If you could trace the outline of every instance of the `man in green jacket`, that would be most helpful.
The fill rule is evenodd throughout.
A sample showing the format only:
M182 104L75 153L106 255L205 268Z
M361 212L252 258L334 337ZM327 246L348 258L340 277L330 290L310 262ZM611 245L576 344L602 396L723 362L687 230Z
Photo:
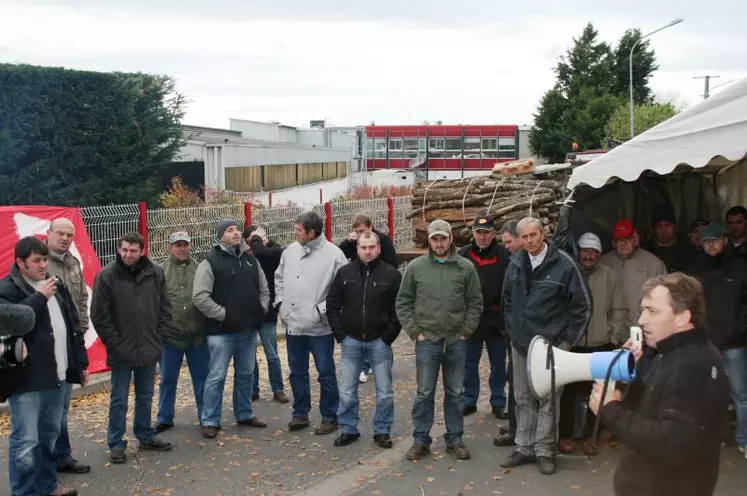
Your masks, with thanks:
M466 341L477 329L483 310L483 298L478 274L472 263L460 256L452 245L453 240L450 223L440 219L431 222L428 229L430 252L408 264L396 302L396 311L403 328L416 344L417 392L412 411L414 430L414 443L407 454L408 460L416 461L429 453L432 440L429 434L434 420L434 397L440 368L443 367L444 389L445 393L444 406L447 451L458 459L469 459L470 455L462 440L464 403L463 388L467 345Z
M193 306L192 297L193 284L198 263L191 257L191 238L187 232L181 231L170 234L169 241L170 256L162 265L168 288L172 314L173 332L164 340L160 365L159 404L157 422L155 429L159 432L172 428L175 414L175 398L178 379L183 360L186 355L194 392L198 418L200 419L203 403L203 392L208 370L209 352L204 336L202 314Z

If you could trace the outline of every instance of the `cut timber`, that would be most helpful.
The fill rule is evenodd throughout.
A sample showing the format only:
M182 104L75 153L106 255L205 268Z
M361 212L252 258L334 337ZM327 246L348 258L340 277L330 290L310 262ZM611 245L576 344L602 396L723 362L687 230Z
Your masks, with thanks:
M492 174L497 175L506 175L510 176L515 175L532 173L535 169L535 163L533 159L529 159L525 160L521 160L504 163L496 163L492 170Z

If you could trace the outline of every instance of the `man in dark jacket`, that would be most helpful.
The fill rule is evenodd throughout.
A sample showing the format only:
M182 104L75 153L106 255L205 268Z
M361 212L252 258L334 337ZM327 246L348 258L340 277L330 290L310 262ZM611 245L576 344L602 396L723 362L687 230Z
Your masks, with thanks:
M596 383L588 406L595 414L599 413L604 424L624 445L614 477L615 494L619 496L641 496L678 495L707 496L713 494L719 473L722 435L727 426L728 384L724 363L717 349L709 340L705 328L706 308L701 285L697 280L679 272L651 279L643 285L642 313L638 321L644 332L645 345L659 350L649 374L633 383L624 400L620 391L610 390L602 401L601 385ZM640 359L641 351L634 351L636 358Z
M463 247L458 253L475 265L480 281L484 302L482 315L476 332L467 340L467 349L464 385L465 416L476 412L480 386L479 366L484 344L487 349L490 366L489 386L490 390L490 401L493 415L500 419L508 418L504 410L506 403L505 385L506 377L506 353L505 326L501 303L503 282L510 255L509 251L497 242L494 222L490 216L482 216L475 219L472 227L474 242Z
M726 227L728 231L730 244L737 254L743 258L747 258L747 208L741 205L737 205L730 207L726 214Z
M346 240L340 243L339 247L347 259L351 261L357 260L359 256L357 248L357 243L360 235L366 232L374 232L378 237L380 241L381 253L379 257L381 261L389 264L398 269L398 265L396 251L392 240L385 234L375 229L369 216L364 214L358 214L353 221L353 229Z
M401 329L395 310L395 303L401 280L399 271L379 259L380 248L378 236L373 231L360 234L357 244L358 259L342 267L338 272L327 295L327 316L336 340L342 344L342 382L339 405L337 414L342 433L334 442L335 446L344 446L358 440L359 405L358 396L359 374L363 361L372 365L376 389L376 407L373 419L374 441L382 448L392 448L390 432L394 417L392 378L393 356L391 346Z
M164 340L160 368L159 403L157 421L155 428L158 433L173 428L176 394L179 376L185 356L192 381L198 422L203 408L203 394L209 360L209 352L205 340L202 315L194 306L192 300L193 283L198 264L191 256L191 238L187 232L179 231L171 234L168 239L170 256L161 264L168 288L172 315L172 332Z
M107 351L107 363L111 369L111 386L109 412L108 443L112 463L123 464L127 460L125 452L127 442L123 439L126 429L126 419L130 382L134 375L135 399L134 433L141 449L156 451L170 451L173 445L156 437L156 431L151 422L151 410L154 391L155 368L161 357L162 341L168 337L171 324L171 311L167 285L163 270L148 259L143 252L145 243L143 237L136 233L127 233L120 238L116 260L107 265L98 273L94 284L91 307L91 320Z
M568 350L580 340L588 324L591 314L591 302L588 290L582 274L575 261L552 242L544 239L543 228L539 219L528 217L519 222L518 229L524 248L511 257L503 289L503 305L507 329L511 337L513 360L513 377L516 402L517 431L515 437L516 449L501 465L507 468L537 462L542 473L548 475L556 472L555 456L557 419L552 414L558 411L562 388L543 398L536 398L530 389L527 370L527 356L529 343L536 336L540 335L554 346Z
M649 243L645 248L663 261L668 272L681 271L685 270L688 261L687 254L688 247L685 242L679 239L677 233L677 225L676 216L673 208L668 204L659 204L654 207L651 220L651 224L653 231L653 236Z
M747 446L747 263L728 242L726 229L717 224L710 224L701 231L701 238L705 253L692 271L692 275L698 278L703 286L706 304L708 310L706 322L710 341L721 351L728 374L732 397L737 417L736 441L739 449L744 455Z
M258 334L269 304L269 291L265 275L256 258L242 242L242 231L235 220L228 219L219 221L216 228L217 243L198 267L193 288L193 301L196 308L207 318L206 327L208 345L210 353L209 369L204 392L204 403L201 418L201 434L208 439L215 438L220 427L225 382L230 361L234 360L234 415L238 425L260 428L266 427L266 423L256 418L252 408L251 400Z
M275 291L274 274L279 265L283 250L282 246L269 239L265 227L252 225L244 230L243 237L252 254L257 258L263 270L267 281L270 297L270 303L263 322L259 330L259 335L267 362L269 379L273 394L273 399L278 402L284 404L290 401L284 391L283 377L281 364L277 349L277 313L274 307ZM252 401L258 400L260 395L259 378L259 362L255 360L254 379Z
M32 308L35 314L35 327L23 337L29 353L24 366L19 366L3 374L0 396L9 397L11 428L8 452L10 489L12 495L43 494L58 495L77 495L77 491L58 486L54 447L60 432L66 393L65 383L87 384L88 361L75 303L67 287L56 278L48 275L48 247L35 237L25 237L15 245L15 262L9 274L0 283L0 304L21 304Z

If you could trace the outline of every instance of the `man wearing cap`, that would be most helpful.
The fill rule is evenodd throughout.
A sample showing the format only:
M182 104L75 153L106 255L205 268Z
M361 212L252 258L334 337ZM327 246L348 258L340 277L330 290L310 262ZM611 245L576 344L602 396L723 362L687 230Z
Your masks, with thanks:
M251 402L258 333L269 305L270 294L264 272L256 258L242 242L242 231L236 221L231 219L218 222L216 230L217 243L198 266L195 276L193 291L194 306L207 318L205 326L210 357L207 376L204 389L201 419L201 434L208 439L215 438L220 427L224 387L230 360L234 360L234 417L239 425L260 428L266 427L266 423L255 417Z
M489 385L490 389L490 403L493 415L501 419L508 418L504 410L506 403L505 384L506 362L506 353L505 326L501 303L503 280L510 255L509 251L496 241L495 225L491 216L480 216L474 220L472 228L474 241L459 250L459 254L471 262L477 270L483 296L483 312L476 331L468 340L464 384L464 416L476 413L480 386L479 366L484 345L487 349L490 365Z
M209 351L205 340L202 314L194 307L192 299L193 284L198 264L191 256L191 238L187 232L181 231L170 234L169 239L169 257L161 265L166 279L171 305L173 332L163 341L160 368L159 403L157 421L155 428L158 433L173 428L174 422L176 391L180 371L185 355L190 373L195 399L198 423L202 412L204 384L207 376L209 357Z
M555 455L557 419L552 412L557 412L562 387L542 398L537 398L531 390L527 367L527 356L530 343L537 336L541 336L553 346L568 350L580 340L589 322L591 311L591 302L586 284L578 266L571 256L558 248L552 241L545 239L542 224L538 218L528 217L519 221L518 230L524 248L511 257L503 288L503 308L506 320L506 327L511 337L514 369L513 374L516 407L517 429L515 439L516 449L501 465L508 468L537 462L542 474L549 475L556 471Z
M686 252L687 248L684 243L679 240L677 234L676 216L672 207L668 204L659 204L654 207L652 217L653 238L650 241L647 247L649 251L663 261L666 267L668 272L682 271L686 269L687 259Z
M619 280L614 270L607 266L598 264L602 251L601 239L593 233L585 233L578 239L579 261L591 295L592 307L591 319L581 339L570 351L577 353L590 353L612 350L620 346L627 340L629 332L626 326L628 313ZM560 411L560 434L559 451L563 453L574 452L577 440L583 439L583 451L588 456L596 455L597 451L592 435L595 417L585 408L593 383L589 382L570 383L564 388Z
M458 459L468 459L470 454L463 442L464 382L467 340L478 327L483 309L483 300L478 273L473 264L458 254L454 246L450 223L439 219L431 222L428 228L429 253L417 258L407 266L396 302L396 311L402 327L415 343L417 391L412 410L414 443L406 455L409 461L417 461L429 453L432 440L430 433L434 419L434 400L439 371L443 366L445 435L447 451Z
M710 224L701 230L701 240L706 254L698 260L698 264L692 269L692 275L700 280L703 286L707 311L706 322L710 341L721 351L727 370L732 398L737 414L736 440L741 453L746 456L747 440L747 335L744 330L747 326L747 264L729 243L726 228L717 224Z
M686 263L686 271L690 269L704 253L700 236L701 230L711 222L704 220L696 220L689 226L688 233L688 245L685 251Z
M651 253L639 247L640 238L637 231L630 220L624 219L616 222L612 235L612 242L614 249L601 257L599 263L610 267L615 271L622 286L623 293L628 311L628 319L627 326L637 325L640 314L641 289L644 283L650 278L667 274L667 269L663 261Z

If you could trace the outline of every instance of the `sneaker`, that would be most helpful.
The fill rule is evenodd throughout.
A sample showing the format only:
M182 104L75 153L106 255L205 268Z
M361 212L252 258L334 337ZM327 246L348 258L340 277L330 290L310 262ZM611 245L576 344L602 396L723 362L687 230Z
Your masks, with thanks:
M458 460L465 460L470 459L470 454L468 450L464 444L460 442L460 443L451 444L447 446L447 453L451 454Z
M466 416L473 414L477 412L477 407L468 405L469 406L465 406L463 411L463 415Z
M123 464L127 462L127 457L123 448L113 448L110 453L110 457L111 463L116 464Z
M430 447L421 443L415 442L412 446L408 451L406 456L408 461L417 461L430 453Z
M378 446L382 448L389 449L393 447L393 443L389 434L375 434L373 437L374 441Z
M255 416L250 419L246 420L241 420L237 421L237 425L258 428L267 428L267 423L256 418Z
M493 444L498 447L515 446L514 435L506 432L500 434L494 439Z
M351 444L359 439L360 435L359 433L355 434L351 434L343 433L336 439L333 444L337 447L341 447L346 446Z
M539 466L540 472L544 475L551 475L555 473L556 469L556 463L554 458L542 456L537 457L537 462Z
M56 490L51 493L49 493L44 496L77 496L79 492L75 489L71 489L63 487L58 487Z
M368 376L366 372L360 372L359 379L359 383L366 383L368 380Z
M290 431L298 431L303 429L309 426L309 422L308 417L302 417L294 416L291 421L288 425Z
M512 454L501 463L501 467L506 468L510 468L517 467L523 465L535 463L537 462L537 457L534 455L527 455L523 454L518 451L514 451Z
M278 391L273 394L273 400L277 402L282 404L286 404L290 402L290 400L286 394L282 391Z
M214 426L201 426L200 430L203 437L207 439L214 439L217 435L218 431L218 427Z
M338 430L339 424L335 421L323 421L314 429L314 434L319 435L324 435L329 434Z
M174 427L174 423L162 423L158 422L154 427L157 433L160 433L170 429Z
M162 452L167 451L171 451L173 448L172 444L166 441L161 440L157 438L150 441L145 443L141 442L139 446L141 450L157 451Z

